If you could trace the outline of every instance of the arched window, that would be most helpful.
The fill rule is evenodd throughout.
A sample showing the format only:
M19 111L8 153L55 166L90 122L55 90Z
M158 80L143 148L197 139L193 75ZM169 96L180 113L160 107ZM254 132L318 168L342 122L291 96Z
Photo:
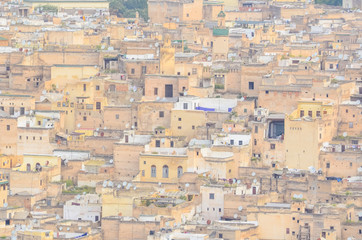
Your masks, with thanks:
M35 171L42 171L42 167L41 167L40 163L36 163L35 169L37 170Z
M183 170L182 166L179 166L177 169L177 177L180 178L183 174Z
M168 178L169 176L169 169L167 165L165 165L163 166L162 177L164 178Z
M153 165L151 167L151 177L154 177L155 179L156 175L156 167L157 166Z

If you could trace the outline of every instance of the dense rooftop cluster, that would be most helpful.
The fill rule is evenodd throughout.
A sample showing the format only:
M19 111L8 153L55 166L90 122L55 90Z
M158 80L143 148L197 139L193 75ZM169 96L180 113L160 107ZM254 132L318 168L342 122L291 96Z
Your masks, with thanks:
M244 240L313 240L362 239L362 21L361 0L344 0L341 7L314 4L314 1L294 0L256 1L236 0L148 0L148 15L140 0L133 9L130 1L110 4L123 9L110 9L107 0L16 0L0 1L0 238L21 240L86 239L208 240L217 239ZM121 18L132 14L123 7L132 8L135 18Z

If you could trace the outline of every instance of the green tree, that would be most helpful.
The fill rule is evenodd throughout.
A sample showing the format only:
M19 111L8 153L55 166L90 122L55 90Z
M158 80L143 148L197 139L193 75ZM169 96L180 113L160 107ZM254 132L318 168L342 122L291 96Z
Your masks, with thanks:
M136 17L136 12L138 11L141 18L143 18L146 22L148 19L148 7L147 0L126 0L128 1L122 0L110 0L110 5L111 13L121 17L132 18Z

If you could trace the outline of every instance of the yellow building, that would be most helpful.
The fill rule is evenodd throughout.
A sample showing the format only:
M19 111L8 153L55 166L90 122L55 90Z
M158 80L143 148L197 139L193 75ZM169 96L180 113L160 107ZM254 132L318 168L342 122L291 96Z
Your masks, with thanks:
M160 74L169 75L174 75L175 73L175 49L173 46L172 48L170 36L166 35L165 39L164 40L164 45L160 50Z
M7 199L9 187L9 183L8 180L4 179L1 179L0 182L0 206L1 208L5 206L6 203L7 205Z
M196 137L197 133L197 127L205 127L207 121L206 114L204 111L190 110L172 110L171 115L171 131L173 136L185 136L189 139Z
M150 182L159 183L157 182L166 183L177 183L179 178L182 176L183 172L187 170L187 162L188 158L186 153L186 149L175 148L173 149L153 148L150 152L141 154L139 160L139 165L140 173L138 177L141 182Z
M42 230L38 229L40 230L29 230L17 231L17 239L25 239L44 240L51 240L55 239L52 237L54 236L53 231L47 230Z
M307 100L299 102L298 107L292 114L285 119L285 147L286 165L288 168L307 169L312 166L316 169L320 169L319 158L319 154L322 143L332 140L336 133L337 129L336 119L334 109L334 105L330 102L326 103L321 101L305 101Z

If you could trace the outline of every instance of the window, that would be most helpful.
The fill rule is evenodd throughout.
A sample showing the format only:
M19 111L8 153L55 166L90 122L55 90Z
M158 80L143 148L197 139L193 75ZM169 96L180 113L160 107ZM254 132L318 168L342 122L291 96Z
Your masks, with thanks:
M241 140L239 140L239 145L243 145L243 141Z
M86 84L83 84L83 91L86 91Z
M160 145L160 140L156 140L155 143L156 147L158 147L159 149Z
M188 109L188 103L183 103L183 109Z
M330 64L329 67L329 69L333 69L333 64Z
M178 121L182 121L182 119L180 118L178 118Z
M270 144L270 149L275 149L275 144Z
M288 228L286 228L286 234L289 234L290 233L290 229Z
M10 131L10 125L7 125L7 131Z
M219 233L219 238L223 238L223 234L221 233Z
M177 177L180 178L182 176L183 172L183 167L181 166L180 165L177 169Z
M147 72L147 66L142 66L142 74L146 74Z
M131 70L131 74L135 74L135 69L133 67Z
M254 145L257 145L257 141L258 140L254 139Z
M304 110L301 110L300 113L300 117L303 117L304 115Z
M83 116L83 121L87 121L87 117L85 116Z
M234 140L230 140L230 145L234 145Z
M159 117L162 118L164 117L164 111L160 111L159 113Z
M98 85L96 85L96 91L99 91L100 90L100 86Z
M245 107L244 109L244 113L247 113L247 109Z
M353 140L350 142L354 145L358 145L358 140Z
M170 141L170 147L173 148L174 146L174 141Z
M266 92L265 90L265 94L269 94L269 93L268 89Z
M209 199L215 199L214 193L209 193Z
M145 170L142 170L142 176L145 176Z
M349 122L349 128L353 128L353 122Z
M164 165L162 171L163 169L162 173L162 177L164 178L168 178L169 176L169 169L167 165Z
M258 133L258 126L255 126L254 131L256 133Z
M330 163L326 163L326 168L330 168Z
M316 111L316 117L321 117L321 112L320 111Z
M192 130L196 129L195 128L194 124L193 126L192 124Z
M11 116L14 115L14 107L9 107L9 113Z
M180 126L178 126L178 129L182 129L182 127Z
M116 114L115 117L118 121L119 118L119 114Z
M311 117L312 117L312 111L308 111L308 116Z
M154 94L155 96L158 95L158 88L154 88Z
M249 82L249 90L254 90L254 82Z
M101 102L96 102L96 109L99 110L101 109Z
M25 109L26 108L22 107L20 109L20 115L24 115L25 113Z
M156 167L157 166L153 165L151 167L151 177L155 178L156 176Z

